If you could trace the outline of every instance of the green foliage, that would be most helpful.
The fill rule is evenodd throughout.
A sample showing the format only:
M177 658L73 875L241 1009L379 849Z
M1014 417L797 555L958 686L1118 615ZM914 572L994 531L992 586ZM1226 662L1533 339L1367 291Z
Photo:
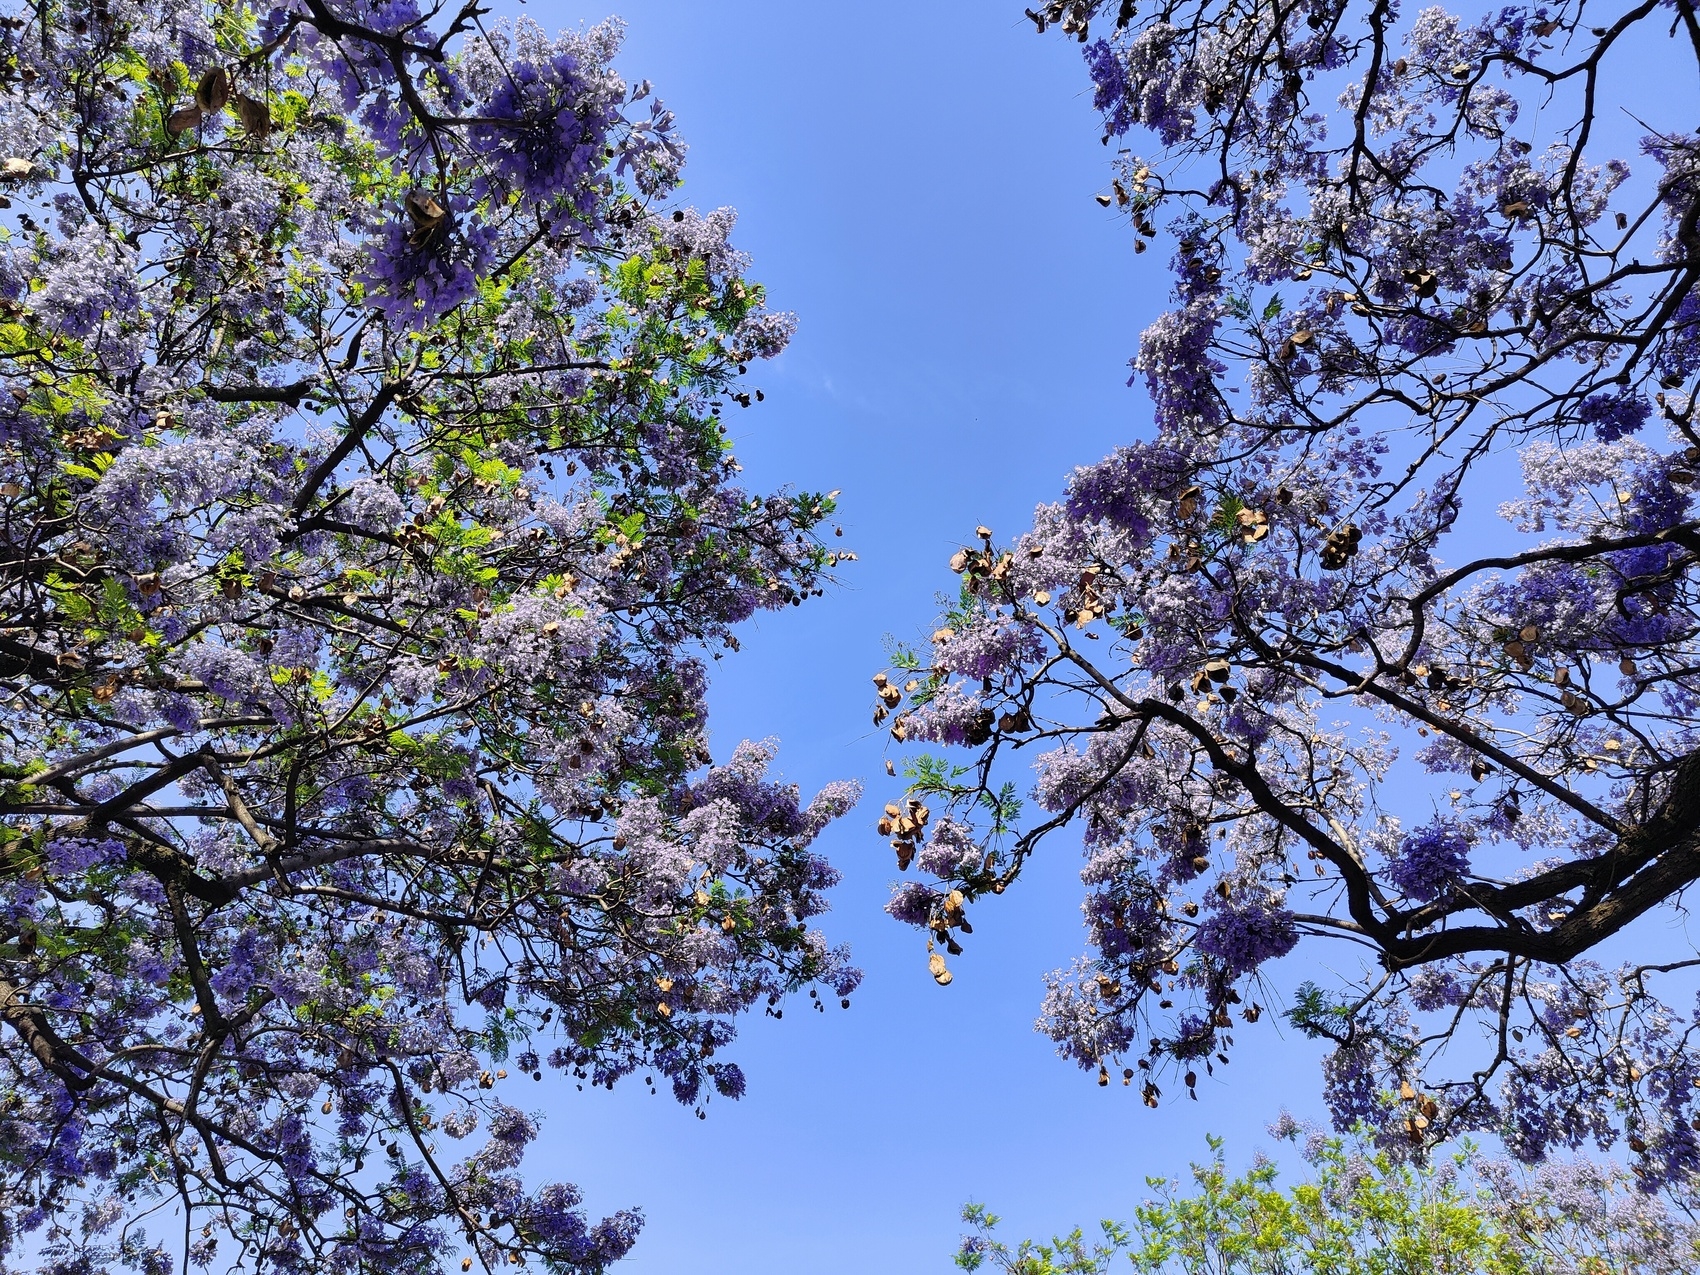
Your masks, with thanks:
M990 1257L995 1265L1016 1275L1105 1275L1112 1267L1115 1256L1129 1249L1130 1237L1126 1229L1110 1220L1100 1222L1103 1239L1088 1246L1083 1231L1078 1227L1067 1236L1053 1238L1049 1245L1024 1240L1013 1253L996 1243L983 1247L964 1246L955 1257L956 1264L965 1271L976 1271ZM976 1203L964 1207L962 1218L986 1235L995 1227L1001 1219Z
M1228 1172L1221 1139L1209 1138L1211 1158L1191 1167L1190 1182L1147 1178L1153 1196L1138 1207L1129 1226L1105 1220L1092 1240L1079 1228L1043 1243L1025 1239L1012 1247L994 1237L1000 1218L979 1204L969 1204L961 1215L974 1233L965 1237L954 1261L965 1272L989 1268L1017 1275L1268 1275L1665 1275L1700 1269L1700 1237L1687 1208L1644 1194L1618 1166L1581 1161L1550 1167L1536 1175L1482 1158L1470 1143L1423 1162L1402 1159L1362 1138L1315 1138L1305 1152L1313 1174L1304 1182L1283 1188L1276 1163L1259 1156L1242 1175Z

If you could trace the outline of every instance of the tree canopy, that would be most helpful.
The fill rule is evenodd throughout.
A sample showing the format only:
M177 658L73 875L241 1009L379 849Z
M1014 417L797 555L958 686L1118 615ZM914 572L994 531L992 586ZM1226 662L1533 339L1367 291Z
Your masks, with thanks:
M1025 1240L1012 1247L995 1237L999 1219L980 1205L969 1205L963 1215L974 1231L963 1238L955 1263L968 1272L988 1266L1014 1275L1108 1275L1117 1269L1140 1275L1559 1275L1682 1275L1700 1261L1700 1229L1685 1209L1639 1190L1635 1177L1616 1164L1556 1158L1532 1172L1465 1146L1431 1164L1412 1164L1359 1137L1325 1136L1285 1118L1272 1131L1301 1145L1310 1178L1284 1188L1277 1164L1261 1156L1241 1175L1228 1173L1221 1139L1211 1138L1212 1158L1192 1166L1191 1181L1148 1178L1153 1195L1137 1208L1129 1224L1105 1221L1092 1239L1079 1229L1043 1244Z
M1700 615L1694 400L1700 357L1700 142L1686 113L1700 79L1700 25L1690 0L1406 10L1390 0L1053 0L1028 16L1082 44L1107 142L1126 139L1099 203L1127 220L1135 246L1171 245L1172 307L1140 335L1132 372L1152 406L1149 435L1080 470L1019 536L977 529L951 561L961 592L926 641L896 649L874 713L904 748L944 744L972 755L909 754L908 787L879 822L910 878L888 910L926 931L935 978L948 982L972 903L1011 888L1038 847L1072 829L1085 844L1087 955L1052 979L1041 1022L1065 1054L1109 1084L1116 1070L1153 1105L1226 1060L1267 1009L1266 965L1312 940L1335 939L1361 981L1300 987L1286 1017L1329 1046L1324 1085L1341 1130L1368 1121L1385 1140L1423 1144L1471 1129L1499 1134L1520 1158L1626 1136L1634 1170L1650 1187L1700 1170L1700 1064L1685 1011L1698 954L1668 926L1700 872ZM1612 95L1651 66L1669 83L1670 120L1636 121L1631 142Z
M745 1085L723 1050L739 1014L810 985L816 1007L850 994L860 975L810 925L836 875L809 845L857 794L837 783L810 800L768 774L772 745L748 744L706 769L706 670L747 617L817 595L841 556L817 538L831 495L743 490L721 414L762 395L740 379L790 336L729 240L734 215L675 203L683 149L658 98L614 72L617 25L552 38L531 22L492 25L471 1L290 0L260 11L225 3L49 0L0 20L0 722L0 1261L42 1270L430 1271L537 1261L552 1271L597 1271L630 1248L640 1216L584 1217L575 1187L526 1185L517 1170L539 1128L514 1087L554 1067L596 1086L641 1073L695 1107Z

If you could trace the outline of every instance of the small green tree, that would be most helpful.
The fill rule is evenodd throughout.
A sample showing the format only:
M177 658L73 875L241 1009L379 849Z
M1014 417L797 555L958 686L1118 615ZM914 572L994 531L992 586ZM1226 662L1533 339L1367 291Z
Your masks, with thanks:
M1688 1205L1671 1195L1648 1195L1619 1165L1585 1160L1554 1161L1533 1172L1483 1157L1468 1143L1446 1158L1402 1162L1362 1138L1310 1136L1303 1155L1313 1171L1309 1181L1283 1189L1277 1164L1261 1156L1240 1176L1226 1169L1222 1139L1210 1138L1211 1159L1192 1166L1191 1181L1147 1178L1155 1197L1136 1208L1132 1225L1103 1220L1100 1235L1089 1238L1080 1228L1042 1244L1027 1239L1012 1248L994 1237L1000 1219L980 1204L968 1204L962 1216L972 1229L955 1256L958 1267L973 1272L988 1264L1011 1275L1106 1275L1115 1269L1139 1275L1599 1275L1675 1275L1700 1269L1700 1230ZM1283 1132L1297 1139L1301 1128L1286 1121Z

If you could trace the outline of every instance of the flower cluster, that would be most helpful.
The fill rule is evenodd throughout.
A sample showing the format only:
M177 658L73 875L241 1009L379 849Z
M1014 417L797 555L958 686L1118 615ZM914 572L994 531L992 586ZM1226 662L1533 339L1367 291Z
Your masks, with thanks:
M1426 903L1443 896L1470 872L1470 840L1463 830L1450 821L1435 820L1407 836L1387 869L1387 879L1412 900Z

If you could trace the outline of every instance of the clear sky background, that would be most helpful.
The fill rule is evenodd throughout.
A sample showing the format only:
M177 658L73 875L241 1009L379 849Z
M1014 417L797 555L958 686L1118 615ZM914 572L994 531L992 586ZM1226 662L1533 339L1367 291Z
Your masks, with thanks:
M1176 1172L1205 1153L1205 1131L1229 1134L1232 1159L1246 1161L1282 1104L1317 1111L1318 1074L1309 1048L1281 1038L1269 1017L1244 1033L1228 1079L1200 1083L1201 1100L1146 1111L1132 1088L1101 1089L1032 1030L1045 973L1081 950L1079 860L1061 838L1018 890L973 912L976 933L947 990L927 976L923 936L881 913L896 864L871 824L899 784L884 777L869 676L884 665L883 637L930 632L938 593L955 585L945 561L979 521L1012 536L1067 475L1147 427L1148 406L1125 380L1138 331L1165 306L1164 252L1133 256L1130 231L1092 200L1109 178L1077 47L1035 35L1017 3L776 0L531 1L523 10L551 29L618 13L629 23L622 73L653 80L691 146L684 197L699 207L736 206L741 245L775 306L799 313L798 339L780 361L755 370L767 401L733 419L749 483L842 490L844 544L861 554L834 594L762 620L715 672L713 744L722 756L743 736L779 736L783 772L809 790L840 776L866 782L864 803L825 837L825 851L846 876L823 927L853 947L868 979L849 1009L749 1021L732 1051L750 1077L745 1100L711 1104L706 1121L634 1084L580 1094L557 1076L515 1092L548 1113L533 1169L580 1184L593 1210L642 1205L650 1221L626 1270L697 1275L950 1271L963 1201L982 1199L1007 1216L1010 1234L1129 1214L1148 1174Z
M1243 1166L1280 1110L1320 1116L1317 1051L1283 1032L1274 1014L1238 1030L1234 1064L1199 1084L1200 1100L1143 1109L1134 1088L1101 1089L1032 1031L1045 973L1081 950L1077 843L1055 838L1016 891L973 910L975 932L947 990L927 977L923 937L881 913L896 866L871 824L899 784L882 773L884 731L871 728L871 673L884 666L885 635L909 639L931 630L951 553L981 521L1007 538L1026 526L1036 503L1057 497L1067 473L1149 428L1144 392L1125 385L1137 334L1166 304L1165 251L1134 257L1130 230L1092 200L1110 175L1077 46L1034 34L1017 1L607 0L629 22L623 73L653 80L691 146L684 197L701 208L738 207L738 238L776 307L797 311L802 325L790 351L755 373L768 401L733 420L750 484L842 490L844 544L861 554L835 593L747 630L745 651L716 668L713 743L723 757L741 737L779 736L783 772L806 789L846 776L868 784L865 802L823 840L845 878L824 928L853 947L868 979L848 1012L793 1003L782 1021L753 1019L732 1051L751 1082L742 1103L715 1102L706 1121L634 1084L583 1095L554 1075L511 1096L547 1112L533 1170L580 1184L594 1211L641 1205L650 1220L626 1271L749 1275L947 1272L964 1200L982 1200L1006 1216L1006 1239L1132 1213L1151 1174L1175 1174L1206 1155L1205 1132L1227 1135L1230 1161ZM579 0L531 0L524 10L549 27L575 26L611 11ZM1327 972L1292 960L1275 967L1278 1006L1302 978Z

